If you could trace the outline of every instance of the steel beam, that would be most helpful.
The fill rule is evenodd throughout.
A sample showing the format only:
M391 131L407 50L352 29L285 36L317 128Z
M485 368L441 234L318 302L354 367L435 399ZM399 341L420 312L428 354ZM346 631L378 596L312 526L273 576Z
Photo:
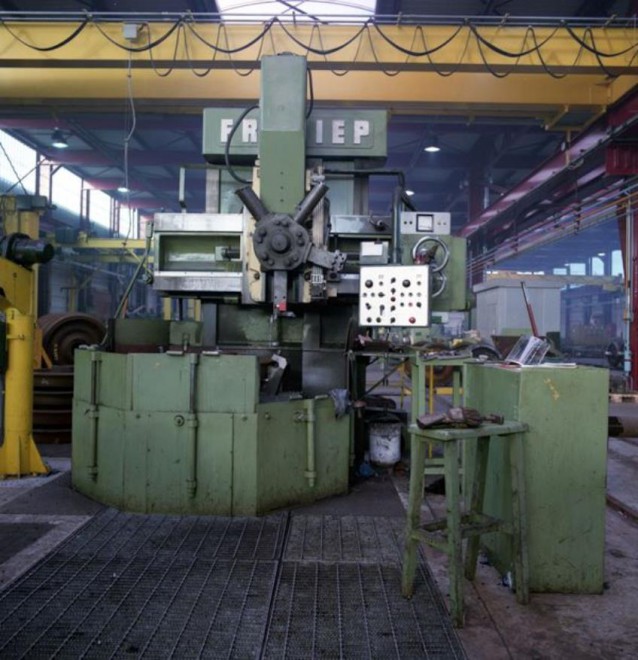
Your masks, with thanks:
M383 36L372 26L335 25L318 28L308 25L274 26L265 38L249 45L264 30L261 25L194 24L193 30L209 43L240 50L231 57L215 53L198 39L188 26L181 31L189 47L175 49L178 30L154 49L152 62L147 52L127 53L126 47L144 48L146 38L132 44L122 38L122 23L91 23L70 43L59 49L43 53L29 48L5 31L0 42L1 91L5 100L23 103L29 99L114 99L126 96L126 71L130 56L135 98L142 100L166 100L192 102L258 99L259 75L240 77L235 70L256 69L263 54L288 51L306 55L314 72L314 89L316 101L390 105L394 109L412 105L427 106L518 107L605 106L614 101L628 86L609 79L608 73L631 79L629 86L638 83L633 59L638 48L632 31L619 28L590 27L596 46L607 53L623 53L612 57L599 58L579 45L563 28L536 27L536 40L543 44L544 64L556 73L573 73L559 81L548 76L537 54L512 59L501 56L479 42L469 26L383 26ZM23 42L44 47L65 40L77 25L60 23L7 24ZM478 27L480 37L499 49L515 52L532 45L524 27ZM387 42L392 41L403 49L419 51L443 44L454 35L450 42L428 58L408 56ZM153 39L167 32L168 24L149 24ZM513 72L508 78L497 78L486 72L484 58L497 73ZM315 49L338 49L327 57L306 51L307 45ZM159 77L155 70L174 69L166 78ZM440 77L435 71L458 71L448 78ZM211 74L201 78L194 75L192 69ZM402 74L391 78L383 73L398 70ZM584 36L583 28L575 28L580 37ZM332 75L347 70L347 76ZM293 43L291 34L302 46Z
M609 127L608 117L601 118L586 131L575 139L564 151L560 151L546 161L495 203L470 220L459 233L467 238L490 223L495 230L517 218L521 218L543 198L548 199L570 178L570 173L580 174L600 167L604 159L604 147L625 131L638 125L638 90L613 110L615 116L627 114L629 118L621 126ZM603 167L599 174L605 174Z

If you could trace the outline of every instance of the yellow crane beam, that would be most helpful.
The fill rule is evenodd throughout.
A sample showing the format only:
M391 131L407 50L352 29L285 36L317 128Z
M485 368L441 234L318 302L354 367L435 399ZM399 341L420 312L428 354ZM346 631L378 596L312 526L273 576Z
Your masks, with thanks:
M164 106L251 100L259 98L259 75L244 75L258 68L260 56L287 51L306 56L313 71L314 95L317 102L378 105L405 112L435 110L515 113L519 110L545 112L566 106L597 111L613 102L638 83L638 43L633 29L615 27L573 28L493 26L343 25L224 24L191 22L140 24L136 39L124 39L122 23L100 23L87 19L86 25L70 40L79 23L3 23L0 27L0 90L5 102L26 103L37 100L75 102L119 99L127 95L130 69L134 99Z

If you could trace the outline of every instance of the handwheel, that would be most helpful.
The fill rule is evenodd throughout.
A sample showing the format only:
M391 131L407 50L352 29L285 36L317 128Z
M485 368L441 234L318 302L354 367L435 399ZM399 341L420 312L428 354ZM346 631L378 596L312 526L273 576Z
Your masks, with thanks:
M450 254L448 246L438 237L431 236L427 236L420 239L413 247L411 255L414 263L427 263L430 267L432 272L438 272L444 269L449 260Z
M431 288L430 297L435 298L442 294L445 289L447 282L447 278L445 274L441 272L436 271L432 273L431 282Z

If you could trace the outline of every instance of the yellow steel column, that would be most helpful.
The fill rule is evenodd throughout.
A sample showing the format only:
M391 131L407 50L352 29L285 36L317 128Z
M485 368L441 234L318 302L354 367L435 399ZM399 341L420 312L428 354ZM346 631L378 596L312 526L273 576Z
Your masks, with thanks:
M0 476L22 476L36 474L46 474L50 471L41 458L32 436L33 386L34 318L32 314L23 314L18 309L11 307L6 310L8 354L8 367L5 377L4 422L4 441L0 451Z
M0 477L9 476L19 477L36 474L47 474L50 470L43 462L32 436L33 420L33 369L41 364L34 365L34 356L41 353L35 350L36 332L38 264L28 269L3 259L0 265L0 285L2 296L0 307L4 308L7 327L8 368L4 376L3 444L0 448ZM31 205L19 204L17 197L7 196L2 199L5 207L4 234L21 233L33 239L38 239L40 216L46 205L46 199L34 197L30 199Z

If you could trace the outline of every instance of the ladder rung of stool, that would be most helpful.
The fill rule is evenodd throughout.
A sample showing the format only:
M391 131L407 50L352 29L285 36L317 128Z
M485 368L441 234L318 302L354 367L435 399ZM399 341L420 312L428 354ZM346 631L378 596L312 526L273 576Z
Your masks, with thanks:
M502 424L485 424L475 428L434 428L420 429L414 424L410 425L411 449L411 468L406 533L406 541L402 577L402 594L409 599L413 593L419 542L423 542L446 553L448 557L450 612L455 626L462 627L464 621L463 598L463 563L465 576L470 580L474 580L479 549L480 535L497 531L513 535L514 573L517 602L527 603L529 598L528 580L529 572L526 539L526 520L523 440L527 425L516 421L506 421ZM497 437L510 441L510 472L512 495L512 523L485 514L483 510L489 450L492 439ZM446 501L446 517L424 525L421 524L421 508L423 497L425 460L427 443L443 445L444 470ZM459 461L461 444L465 442L476 442L476 457L472 485L472 493L469 511L461 512ZM468 539L464 563L462 546L464 538Z

